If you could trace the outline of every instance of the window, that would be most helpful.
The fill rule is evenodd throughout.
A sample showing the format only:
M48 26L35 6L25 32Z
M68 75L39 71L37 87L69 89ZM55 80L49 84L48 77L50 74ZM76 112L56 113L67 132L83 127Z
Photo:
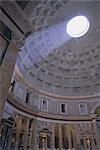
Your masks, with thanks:
M26 98L25 103L27 103L28 105L30 97L30 93L27 92L26 94Z
M67 104L62 103L61 105L60 103L60 112L63 113L67 113Z
M80 114L87 114L87 107L86 103L82 103L80 104L79 105L79 110Z
M42 110L44 111L48 111L48 101L46 99L42 99Z

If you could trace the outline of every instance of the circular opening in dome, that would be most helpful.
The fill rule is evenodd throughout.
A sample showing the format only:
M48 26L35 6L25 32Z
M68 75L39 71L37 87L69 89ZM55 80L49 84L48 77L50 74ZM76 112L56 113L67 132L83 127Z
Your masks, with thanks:
M90 24L88 20L85 16L77 16L73 18L68 22L66 29L67 34L70 36L75 38L80 37L87 33L88 30L90 26Z

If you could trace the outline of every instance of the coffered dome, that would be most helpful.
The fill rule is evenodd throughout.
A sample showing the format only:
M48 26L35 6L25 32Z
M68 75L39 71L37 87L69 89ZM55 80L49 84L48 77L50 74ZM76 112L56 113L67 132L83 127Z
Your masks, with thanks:
M2 0L0 4L0 9L1 17L0 24L1 28L0 35L1 44L0 55L1 75L0 98L0 149L18 150L61 150L99 150L100 148L100 72L100 1L94 0L15 0Z
M21 49L18 56L17 63L17 71L25 81L27 85L31 85L35 89L54 94L54 95L73 96L94 95L100 93L100 18L99 20L100 14L100 2L76 2L64 1L60 0L58 1L54 1L42 3L38 2L33 2L35 9L29 17L29 21L33 24L34 31L26 40L25 45ZM76 16L80 16L80 15L86 17L89 21L90 27L86 34L81 37L77 38L70 37L66 32L66 26L69 20ZM76 30L78 27L76 25Z

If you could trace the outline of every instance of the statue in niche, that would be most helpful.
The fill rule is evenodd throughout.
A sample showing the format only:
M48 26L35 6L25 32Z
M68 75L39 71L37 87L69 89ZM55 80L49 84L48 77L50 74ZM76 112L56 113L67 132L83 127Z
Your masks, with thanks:
M46 146L47 148L46 143L46 137L42 137L42 149L45 150L46 150Z
M88 150L91 150L92 149L91 142L90 138L87 138L86 141Z

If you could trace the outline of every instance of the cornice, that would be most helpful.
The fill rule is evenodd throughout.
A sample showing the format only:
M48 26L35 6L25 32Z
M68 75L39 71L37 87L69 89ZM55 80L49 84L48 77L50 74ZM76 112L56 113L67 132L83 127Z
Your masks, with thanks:
M99 94L97 95L81 96L64 96L58 95L51 93L41 90L40 90L33 86L30 82L26 80L20 71L17 65L15 67L15 74L19 79L19 80L25 84L31 91L36 91L40 94L47 96L48 96L59 99L74 100L89 100L97 98L100 98L100 95Z
M27 114L37 118L37 117L43 119L49 119L53 121L92 121L93 117L92 115L76 115L78 116L67 115L53 114L51 113L38 111L37 109L33 107L34 108L30 108L29 106L24 105L17 101L16 100L15 98L10 95L8 95L8 97L7 101L13 108L18 109L18 110L23 112Z

